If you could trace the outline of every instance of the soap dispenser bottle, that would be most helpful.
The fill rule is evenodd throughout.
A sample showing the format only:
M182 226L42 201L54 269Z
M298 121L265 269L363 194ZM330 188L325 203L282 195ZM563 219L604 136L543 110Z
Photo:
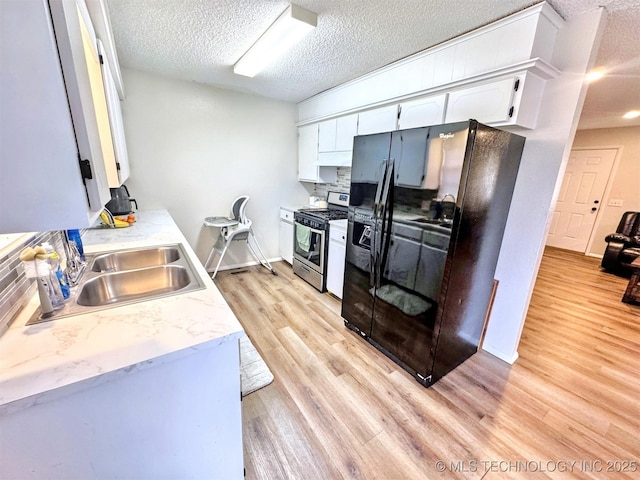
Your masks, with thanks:
M55 250L53 246L48 242L44 242L41 246L45 249L47 256L47 261L51 267L51 271L54 273L58 283L62 295L65 300L70 297L70 289L67 281L66 276L62 270L60 263L60 258L58 254Z

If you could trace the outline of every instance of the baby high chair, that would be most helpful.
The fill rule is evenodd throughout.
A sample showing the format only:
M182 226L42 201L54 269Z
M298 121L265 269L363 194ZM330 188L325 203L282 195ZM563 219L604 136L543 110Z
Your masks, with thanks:
M208 227L217 227L221 229L220 234L209 255L204 265L208 272L211 273L207 268L217 254L219 257L211 278L214 279L225 255L232 241L237 241L244 240L252 253L259 262L273 274L277 276L277 273L270 264L259 245L251 227L252 223L246 216L245 212L247 203L250 197L247 196L240 196L233 201L231 208L231 217L206 217L203 224Z

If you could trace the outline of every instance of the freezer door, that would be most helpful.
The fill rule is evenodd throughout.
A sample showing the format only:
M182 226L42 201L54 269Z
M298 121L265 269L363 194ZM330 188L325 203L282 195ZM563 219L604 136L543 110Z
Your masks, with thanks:
M371 135L358 136L354 137L354 145L351 174L350 207L373 211L377 191L381 182L389 153L391 142L391 132Z
M354 137L354 145L347 236L345 270L342 308L342 315L347 326L356 330L364 336L370 336L373 311L373 289L375 282L376 224L375 217L385 178L391 140L391 133L385 133Z

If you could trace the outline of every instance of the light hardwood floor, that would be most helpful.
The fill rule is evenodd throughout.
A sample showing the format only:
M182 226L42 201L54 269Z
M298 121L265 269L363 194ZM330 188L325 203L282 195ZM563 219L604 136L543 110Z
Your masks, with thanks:
M282 261L274 265L280 276L273 276L263 267L252 267L241 273L220 272L215 281L276 378L273 383L243 399L246 479L389 479L446 479L640 478L640 307L620 302L627 280L599 271L599 260L548 247L545 252L519 348L520 359L512 366L482 351L428 389L346 328L340 316L340 302L327 294L321 294L292 274L290 266Z

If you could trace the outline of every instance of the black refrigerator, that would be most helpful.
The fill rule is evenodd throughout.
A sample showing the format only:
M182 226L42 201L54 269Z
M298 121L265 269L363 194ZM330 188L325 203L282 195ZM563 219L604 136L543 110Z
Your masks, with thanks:
M360 136L354 138L342 313L346 325L414 376L422 385L429 386L471 356L477 351L492 293L496 265L525 139L520 136L471 121Z

